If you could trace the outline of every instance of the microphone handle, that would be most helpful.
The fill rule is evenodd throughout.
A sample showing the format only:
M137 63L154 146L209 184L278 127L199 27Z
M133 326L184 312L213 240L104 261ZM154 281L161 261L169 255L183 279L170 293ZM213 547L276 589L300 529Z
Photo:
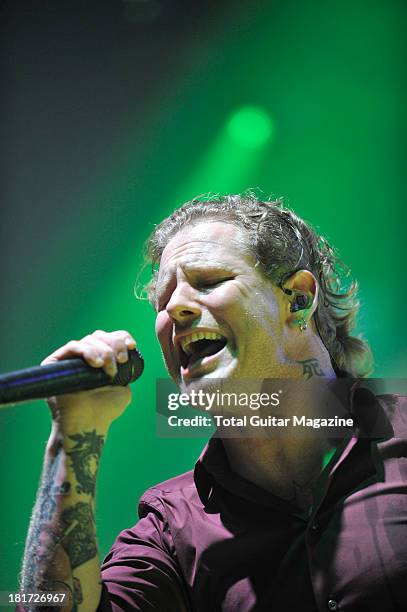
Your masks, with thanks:
M0 375L0 405L11 404L23 401L44 398L55 395L59 395L107 386L125 386L136 379L143 373L144 363L142 356L137 349L128 351L129 357L127 363L117 364L118 372L113 378L105 373L103 369L91 367L81 358L63 360L42 366L37 366Z

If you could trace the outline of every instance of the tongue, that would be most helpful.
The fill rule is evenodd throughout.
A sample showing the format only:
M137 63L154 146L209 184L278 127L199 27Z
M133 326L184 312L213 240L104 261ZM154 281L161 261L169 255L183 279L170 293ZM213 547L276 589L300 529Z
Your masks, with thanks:
M226 340L218 340L214 341L208 340L199 340L194 343L194 351L189 359L189 363L192 363L207 356L212 355L220 351L226 344Z

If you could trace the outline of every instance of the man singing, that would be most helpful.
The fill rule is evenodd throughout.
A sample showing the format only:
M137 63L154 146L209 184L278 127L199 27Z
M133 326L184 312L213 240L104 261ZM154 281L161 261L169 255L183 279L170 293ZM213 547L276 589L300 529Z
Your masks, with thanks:
M355 430L345 437L212 437L192 471L150 488L140 499L138 524L121 532L101 567L96 545L95 494L97 467L110 425L132 400L129 388L107 387L48 399L53 425L46 451L42 480L27 539L21 582L22 591L69 591L72 610L149 610L181 612L314 611L407 611L407 425L405 397L387 395L378 397L364 388L351 389L348 409L355 419ZM371 370L371 355L366 343L352 335L357 309L356 284L344 285L347 272L328 243L305 222L278 202L262 202L251 194L190 201L157 226L147 245L154 272L147 291L156 313L156 332L168 372L182 391L210 388L214 378L229 381L279 379L298 381L328 380L365 377ZM98 330L78 341L70 341L46 358L43 364L77 356L113 376L137 342L127 331L106 332ZM313 395L292 393L289 410L311 407ZM385 435L371 437L372 423L384 422Z

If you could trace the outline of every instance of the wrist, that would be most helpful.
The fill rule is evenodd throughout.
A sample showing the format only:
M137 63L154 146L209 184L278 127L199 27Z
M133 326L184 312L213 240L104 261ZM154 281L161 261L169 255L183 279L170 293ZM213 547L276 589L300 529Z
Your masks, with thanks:
M93 432L99 437L102 437L105 441L110 426L110 422L96 423L92 420L64 418L63 419L53 420L50 435L47 444L47 451L54 454L62 447L65 448L70 448L72 445L72 436L86 435L86 433Z
M131 400L131 391L126 387L106 387L104 388L59 396L49 397L47 402L52 414L53 421L58 424L61 431L69 433L78 433L95 429L101 433L107 433L111 423L120 415Z

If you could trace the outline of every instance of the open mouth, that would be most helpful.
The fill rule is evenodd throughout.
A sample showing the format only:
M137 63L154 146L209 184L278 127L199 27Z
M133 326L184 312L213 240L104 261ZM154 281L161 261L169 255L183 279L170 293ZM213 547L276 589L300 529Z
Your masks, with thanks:
M180 349L181 365L185 368L190 367L191 365L207 356L214 355L222 350L227 345L227 339L222 335L216 332L195 332L183 338L180 340Z

